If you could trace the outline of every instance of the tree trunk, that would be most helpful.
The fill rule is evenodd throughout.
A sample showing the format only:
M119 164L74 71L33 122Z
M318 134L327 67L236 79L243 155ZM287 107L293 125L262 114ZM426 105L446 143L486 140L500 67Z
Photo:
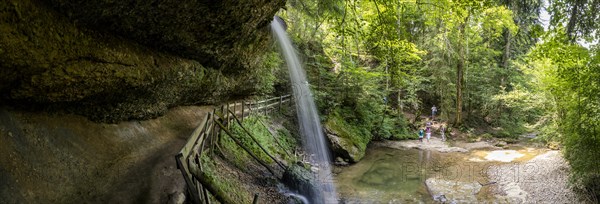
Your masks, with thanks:
M463 75L464 67L464 58L465 57L461 56L458 62L457 67L457 80L456 87L457 91L456 98L456 105L455 126L457 127L461 125L462 125L462 112L463 100L462 102L463 94L462 90L464 79Z
M579 10L580 4L584 3L580 0L575 0L573 3L570 13L569 21L566 28L566 33L568 38L570 42L575 42L576 36L576 34L575 27L578 20L579 14Z
M458 49L458 53L459 57L456 69L457 75L456 87L457 91L456 98L456 111L454 127L458 127L462 125L462 117L463 97L464 75L465 58L464 47L464 38L466 37L465 32L466 23L468 23L468 16L463 23L459 26L460 36Z
M511 39L512 35L510 31L510 30L507 29L505 33L505 40L506 44L505 45L502 60L502 67L507 70L509 69L510 52L511 46ZM506 80L506 76L507 75L503 74L501 80L501 84L503 87L506 83L505 80Z
M503 72L506 74L501 74L500 81L500 87L506 90L508 85L507 82L509 74L508 75L509 66L511 43L512 34L511 34L510 30L506 29L504 35L505 40L505 44L502 59L502 67L507 71ZM499 103L497 107L497 114L496 116L498 117L505 112L503 108L503 104L500 100Z

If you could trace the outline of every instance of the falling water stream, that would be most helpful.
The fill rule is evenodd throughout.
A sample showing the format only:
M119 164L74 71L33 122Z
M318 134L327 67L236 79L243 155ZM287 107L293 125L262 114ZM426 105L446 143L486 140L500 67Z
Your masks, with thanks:
M311 161L318 169L316 175L321 189L313 189L314 198L308 198L314 203L337 203L337 195L332 176L330 163L331 159L322 130L319 117L309 86L304 70L300 62L295 49L285 31L283 22L279 19L276 16L271 24L273 32L277 39L285 58L286 63L288 67L294 96L299 124L300 128L300 132L304 139L304 147L311 156Z

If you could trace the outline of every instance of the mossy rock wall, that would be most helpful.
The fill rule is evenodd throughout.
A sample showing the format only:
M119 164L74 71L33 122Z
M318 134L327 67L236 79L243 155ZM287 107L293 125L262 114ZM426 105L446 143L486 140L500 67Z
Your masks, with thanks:
M324 124L324 128L333 153L335 157L341 158L345 161L354 163L360 161L364 157L368 143L370 142L372 136L364 133L360 131L360 129L349 124L342 118L336 114L329 115L327 120Z
M119 1L109 0L46 0L55 8L78 24L95 29L112 32L147 46L170 52L188 58L196 60L207 66L221 68L229 72L234 72L255 66L254 54L264 49L264 43L270 34L268 26L276 12L285 5L285 1L279 0L224 0L220 1L208 0L147 0L143 1L135 0L123 0Z
M268 36L268 23L280 5L274 1L224 1L220 3L202 3L198 1L115 1L7 0L0 3L0 102L18 106L46 109L63 109L87 116L94 121L114 122L122 120L151 118L163 114L168 108L180 105L216 103L225 100L229 97L253 94L260 75L259 63L264 56L263 48ZM231 31L230 35L223 35L223 39L217 40L217 36L224 34L226 30ZM256 10L248 6L255 2ZM218 25L229 29L209 27ZM240 52L239 58L232 60ZM225 25L228 18L231 22Z

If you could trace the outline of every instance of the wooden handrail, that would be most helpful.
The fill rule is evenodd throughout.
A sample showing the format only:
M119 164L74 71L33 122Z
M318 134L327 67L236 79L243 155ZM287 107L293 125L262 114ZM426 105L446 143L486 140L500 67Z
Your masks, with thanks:
M291 101L291 94L282 96L266 99L261 101L247 102L242 101L238 102L228 103L221 106L222 115L216 112L217 108L211 112L207 113L188 139L186 143L180 151L175 157L178 169L180 169L187 185L191 197L191 201L196 204L201 204L203 200L208 203L206 192L208 190L213 194L218 193L215 188L208 186L204 187L201 185L207 185L211 181L205 180L199 158L203 153L212 151L217 143L221 130L226 131L233 140L238 140L228 133L227 127L232 119L241 124L241 120L249 116L253 112L260 113L260 111L265 110L265 115L267 110L278 105L280 110L283 103ZM275 175L272 169L262 162L258 160L261 165L265 166L269 172ZM226 201L229 199L221 197L219 201ZM284 165L275 159L275 161L279 166ZM206 139L210 139L208 145L205 145ZM250 151L243 146L245 151ZM259 142L253 138L255 142ZM206 151L207 147L210 151ZM251 156L255 157L251 152ZM276 102L268 103L272 101ZM241 108L237 108L239 105Z

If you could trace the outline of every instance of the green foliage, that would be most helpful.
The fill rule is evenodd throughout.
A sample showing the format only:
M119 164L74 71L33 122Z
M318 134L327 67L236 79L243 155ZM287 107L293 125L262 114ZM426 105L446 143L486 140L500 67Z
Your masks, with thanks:
M533 76L531 83L536 85L535 90L542 100L544 104L539 104L545 113L540 119L544 125L541 129L546 135L546 140L557 140L563 142L565 157L569 162L573 171L572 178L577 187L587 190L594 190L591 195L598 199L600 195L600 184L596 182L600 176L600 163L597 159L600 155L598 149L600 145L600 110L600 63L598 50L589 50L576 44L568 43L568 37L564 32L560 31L546 37L545 43L538 45L530 54L530 69L525 72Z
M287 77L281 77L279 78L275 76L281 76L283 72L281 68L283 64L283 61L280 56L277 52L271 51L264 54L260 60L261 63L258 67L256 73L266 73L255 76L255 80L257 80L253 84L258 95L270 95L275 91L274 86L276 84L281 83L287 79Z
M348 120L340 116L345 114L342 110L340 113L335 112L335 113L328 115L325 125L328 128L332 131L336 133L338 137L349 139L352 145L358 148L362 152L364 152L368 143L369 143L371 139L371 135L366 129L359 126L358 127L356 123L348 122Z
M598 48L589 49L570 43L584 38L591 41L598 24L597 15L584 15L597 8L595 0L581 1L563 0L551 1L550 12L554 15L551 30L545 33L538 19L543 2L539 0L511 1L433 0L426 3L418 1L381 1L339 0L326 3L318 1L291 1L292 7L283 14L290 20L290 31L308 65L308 72L317 103L328 124L341 131L344 137L350 138L360 146L372 139L398 139L409 138L406 121L396 113L411 111L417 114L428 113L431 105L439 107L439 118L452 123L456 115L463 114L466 122L460 128L474 139L481 128L490 132L480 136L488 138L492 135L511 142L524 132L537 131L542 141L560 141L564 144L565 156L571 163L577 183L590 188L595 188L589 183L598 179L598 151L600 111L600 60ZM542 36L543 43L536 44Z
M599 0L553 0L549 6L548 12L552 14L552 16L550 24L556 28L560 28L566 25L565 35L570 42L575 42L575 40L583 38L589 41L600 39L600 33L596 31L600 28L600 4Z
M252 195L250 189L244 189L243 186L237 178L232 177L225 172L222 168L216 165L220 165L216 162L206 154L202 154L200 158L202 166L202 170L206 175L209 179L213 181L215 185L211 187L219 189L223 192L227 192L230 197L239 203L250 203L252 199Z
M296 146L296 141L287 129L281 127L273 128L274 133L273 134L262 124L269 125L272 118L264 116L251 116L244 119L242 123L245 129L249 131L266 150L272 155L281 159L285 160L289 163L292 163L298 159L286 153L287 152L292 152ZM220 143L224 156L240 169L246 169L246 165L254 159L240 147L229 137L223 134ZM269 164L273 164L274 162L252 139L238 124L233 121L230 127L231 131L234 135L244 146L249 148L258 158Z
M401 117L395 117L389 116L385 117L377 135L379 140L380 139L400 140L407 139L418 139L417 135L412 133L408 128L408 122L405 118Z

